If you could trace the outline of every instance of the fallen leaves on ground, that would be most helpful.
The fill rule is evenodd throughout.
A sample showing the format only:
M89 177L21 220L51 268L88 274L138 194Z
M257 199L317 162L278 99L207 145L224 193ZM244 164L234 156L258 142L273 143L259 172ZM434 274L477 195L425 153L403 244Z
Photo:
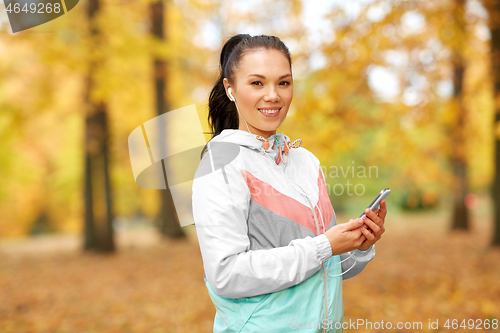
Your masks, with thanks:
M211 332L215 311L203 281L203 265L194 227L186 227L187 241L162 240L155 230L132 230L120 232L117 236L118 252L109 256L81 252L79 236L64 235L48 236L17 241L5 240L0 241L0 332L11 332ZM468 320L500 319L500 250L490 248L491 222L484 217L472 219L473 229L468 233L449 233L446 215L431 212L387 217L386 232L376 247L376 257L359 276L345 281L343 291L346 322L361 320L372 323L373 330L368 326L360 326L356 329L346 329L345 332L449 332L444 326L447 319ZM422 329L395 329L397 322L422 322ZM393 329L374 328L382 322L393 324ZM429 323L438 320L439 330L429 330ZM458 332L485 331L459 328ZM337 215L338 221L349 220Z

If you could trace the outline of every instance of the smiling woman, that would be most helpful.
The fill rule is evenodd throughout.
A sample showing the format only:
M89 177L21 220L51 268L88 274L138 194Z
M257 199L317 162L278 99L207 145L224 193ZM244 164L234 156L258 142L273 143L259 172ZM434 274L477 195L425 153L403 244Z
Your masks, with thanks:
M206 146L194 178L192 190L193 214L205 272L204 279L207 289L216 309L213 332L288 332L298 327L296 323L311 323L307 328L309 332L341 332L343 324L342 280L357 275L375 255L374 244L384 232L385 202L381 201L381 209L366 212L366 217L337 225L334 210L329 199L324 176L319 160L301 145L301 139L291 142L288 136L276 132L286 118L293 96L293 80L289 50L279 38L272 36L235 35L223 45L220 60L220 76L209 97L209 121L213 136Z

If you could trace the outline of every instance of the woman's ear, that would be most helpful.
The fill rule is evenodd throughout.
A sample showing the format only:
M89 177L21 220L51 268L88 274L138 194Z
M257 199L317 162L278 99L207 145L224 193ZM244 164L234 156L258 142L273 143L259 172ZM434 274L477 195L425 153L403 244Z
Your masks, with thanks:
M230 87L230 86L229 82L227 78L225 78L223 79L223 83L226 93L227 97L231 100L232 100L231 96L229 95L228 90Z

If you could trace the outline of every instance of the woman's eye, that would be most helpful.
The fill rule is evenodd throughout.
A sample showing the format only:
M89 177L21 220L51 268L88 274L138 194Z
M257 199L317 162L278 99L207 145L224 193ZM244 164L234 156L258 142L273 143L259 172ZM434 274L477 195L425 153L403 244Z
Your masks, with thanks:
M290 81L282 81L278 84L281 85L287 86L292 84L291 83ZM255 85L259 85L257 86L263 85L261 81L255 81L250 84Z

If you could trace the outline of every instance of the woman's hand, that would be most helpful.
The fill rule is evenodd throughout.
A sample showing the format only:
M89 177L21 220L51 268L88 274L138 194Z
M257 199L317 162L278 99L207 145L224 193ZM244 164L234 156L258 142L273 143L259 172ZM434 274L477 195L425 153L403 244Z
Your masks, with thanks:
M358 218L359 219L351 220L346 223L336 225L325 232L325 234L329 241L331 246L333 255L338 255L358 248L367 240L362 231L361 227L364 223L362 219Z
M387 212L387 209L385 199L380 201L380 209L378 208L373 211L367 208L365 211L366 216L363 217L364 224L360 229L362 233L366 238L364 242L357 248L360 250L366 250L379 240L385 231L384 225Z

